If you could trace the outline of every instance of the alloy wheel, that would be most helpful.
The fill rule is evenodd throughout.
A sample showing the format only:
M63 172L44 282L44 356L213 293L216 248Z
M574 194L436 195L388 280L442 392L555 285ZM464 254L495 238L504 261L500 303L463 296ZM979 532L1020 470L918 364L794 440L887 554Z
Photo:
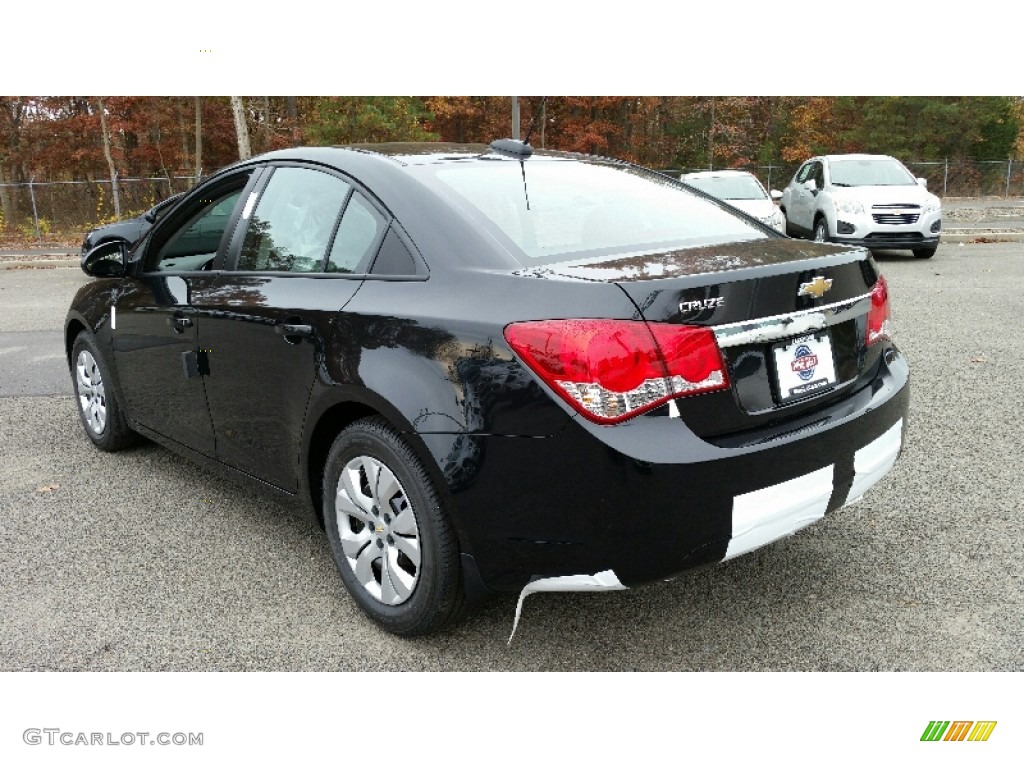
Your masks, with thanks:
M79 354L76 361L76 375L79 404L84 418L90 430L97 436L101 435L106 427L107 419L107 410L105 390L100 370L97 361L89 351L83 349Z
M381 460L362 454L348 461L341 472L337 487L335 507L339 537L345 557L357 581L370 596L387 605L400 605L411 597L419 579L421 559L420 534L416 516L405 490L392 471Z

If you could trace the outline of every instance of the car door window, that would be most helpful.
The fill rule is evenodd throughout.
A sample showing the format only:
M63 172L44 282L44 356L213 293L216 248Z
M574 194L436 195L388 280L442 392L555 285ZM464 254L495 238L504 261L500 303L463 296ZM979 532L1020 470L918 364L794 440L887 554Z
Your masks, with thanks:
M163 241L151 263L151 269L163 272L179 272L200 270L208 267L215 257L242 191L246 177L230 189L209 197L203 197L195 201L195 207L186 222Z
M801 167L797 174L796 181L801 184L809 178L814 166L814 162L808 162Z
M322 270L335 225L351 186L336 176L306 168L284 167L276 169L253 212L242 246L237 268L246 271L312 272Z
M384 217L358 192L354 192L346 209L332 246L326 268L328 272L354 273L364 271L369 260L376 251L386 224Z
M819 190L824 188L824 180L823 167L821 163L815 163L815 165L813 177L815 181L816 186Z

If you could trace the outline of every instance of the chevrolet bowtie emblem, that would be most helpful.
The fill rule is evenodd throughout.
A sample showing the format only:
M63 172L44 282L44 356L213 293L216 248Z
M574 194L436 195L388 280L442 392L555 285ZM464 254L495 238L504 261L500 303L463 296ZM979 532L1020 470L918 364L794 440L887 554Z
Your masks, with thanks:
M827 279L817 276L813 281L801 284L798 291L798 296L810 296L819 299L832 287L833 279Z

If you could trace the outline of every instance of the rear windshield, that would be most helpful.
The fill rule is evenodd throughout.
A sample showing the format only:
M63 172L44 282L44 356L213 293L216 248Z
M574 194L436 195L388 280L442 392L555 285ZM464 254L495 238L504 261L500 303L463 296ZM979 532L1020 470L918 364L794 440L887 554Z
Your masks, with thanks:
M510 249L525 264L549 263L591 254L600 255L687 248L768 237L764 231L691 192L677 182L662 175L623 165L534 158L521 163L513 160L495 159L473 164L441 164L431 167L444 193L502 240L511 242L522 254Z
M758 181L749 176L722 176L720 177L710 177L683 179L684 182L708 194L724 200L762 200L767 199L766 193Z

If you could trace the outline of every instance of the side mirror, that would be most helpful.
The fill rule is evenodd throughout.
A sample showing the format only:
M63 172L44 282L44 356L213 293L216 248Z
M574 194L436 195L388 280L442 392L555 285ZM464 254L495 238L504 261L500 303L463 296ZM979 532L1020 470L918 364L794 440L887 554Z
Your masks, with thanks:
M927 179L926 179L922 177L918 177L916 180L919 185L924 188L927 189Z
M816 182L813 178L811 179L807 179L803 184L804 188L813 193L817 191L817 186Z
M783 193L778 190L774 189L770 191L770 196L773 201L778 201L782 199Z
M99 244L82 257L80 265L83 272L92 277L116 277L124 275L128 248L128 243L123 240L114 240Z

